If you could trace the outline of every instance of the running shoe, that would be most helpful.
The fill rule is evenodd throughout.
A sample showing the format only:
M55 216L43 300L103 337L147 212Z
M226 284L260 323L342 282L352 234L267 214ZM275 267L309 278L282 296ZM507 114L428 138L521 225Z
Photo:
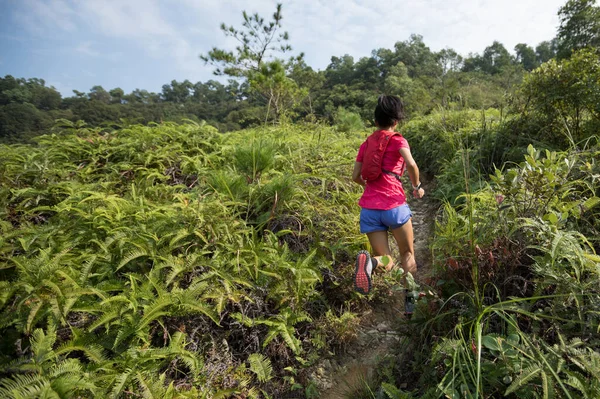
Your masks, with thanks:
M360 293L364 295L370 294L371 286L371 275L373 268L370 255L368 251L362 250L357 253L355 270L354 277L354 282L355 290Z
M416 305L416 300L427 295L423 292L419 292L417 297L415 297L415 292L413 291L405 290L405 301L404 305L405 309L404 314L407 318L411 318L414 312Z

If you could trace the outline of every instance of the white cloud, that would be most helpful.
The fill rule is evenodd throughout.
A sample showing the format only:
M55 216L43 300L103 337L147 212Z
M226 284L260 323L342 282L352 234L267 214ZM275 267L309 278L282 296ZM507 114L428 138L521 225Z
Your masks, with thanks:
M120 40L132 44L154 58L164 57L172 59L175 66L182 70L189 71L196 70L200 63L198 57L200 50L189 43L181 28L176 25L176 21L169 21L162 16L168 5L158 0L87 0L83 1L45 0L24 0L23 4L14 13L13 17L21 27L37 36L55 35L57 29L71 33L74 39L79 35L99 34L104 37ZM93 47L91 40L73 44L73 51L93 57L106 56Z
M558 23L557 12L564 0L291 0L146 0L23 0L13 15L23 29L38 35L50 36L61 32L73 38L72 50L93 57L107 57L100 49L107 49L102 37L123 42L141 50L142 55L124 54L140 57L145 54L155 59L172 60L172 77L184 75L192 79L210 79L211 66L203 66L197 55L209 52L213 46L234 49L236 42L231 38L227 38L219 29L221 22L238 27L242 21L241 11L256 12L269 21L278 1L283 3L283 29L289 32L295 52L304 52L309 65L321 70L327 66L332 56L351 55L356 59L369 55L374 48L392 48L395 42L407 40L411 33L423 34L425 43L434 50L451 47L464 56L471 52L481 52L495 40L499 40L511 51L517 43L524 42L534 46L540 42L554 38Z
M92 48L92 42L88 41L81 43L77 48L76 46L75 51L79 52L85 55L93 57L98 57L102 54Z
M155 58L162 57L172 57L178 68L187 69L193 54L192 47L175 24L165 19L161 7L164 3L154 0L129 0L125 2L118 0L89 0L80 4L80 11L89 25L96 27L104 36L127 40L139 45L143 50Z
M22 0L22 7L16 11L14 17L18 21L29 31L38 35L43 35L47 34L49 28L58 28L64 31L71 32L76 29L76 24L74 20L75 14L71 6L67 1L61 0L50 0L46 1L38 0Z
M284 26L289 32L296 49L304 51L310 64L319 68L324 68L332 55L340 56L347 53L357 58L370 55L371 50L378 48L392 48L395 42L407 40L411 33L424 35L424 42L434 50L450 47L466 56L469 52L481 52L495 40L501 41L511 52L517 43L524 42L534 46L544 40L550 40L555 36L558 23L557 12L565 0L423 0L419 1L359 0L321 0L308 3L302 0L292 0L284 4ZM245 7L240 0L239 8Z

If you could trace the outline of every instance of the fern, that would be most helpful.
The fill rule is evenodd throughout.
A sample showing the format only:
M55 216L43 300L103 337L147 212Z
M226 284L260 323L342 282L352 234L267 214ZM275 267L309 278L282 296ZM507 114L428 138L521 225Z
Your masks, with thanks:
M248 361L250 370L254 373L258 381L262 383L268 382L272 378L272 374L273 370L270 360L262 354L255 353L248 356Z
M288 308L286 308L279 313L276 317L269 320L255 320L254 323L267 325L269 328L268 332L263 343L263 347L266 347L272 340L278 336L282 338L289 348L296 354L300 354L302 350L301 343L295 336L295 329L293 326L298 323L304 321L311 321L310 317L305 312L295 312Z
M125 389L127 385L132 377L134 370L128 368L114 379L114 383L112 385L112 389L109 397L114 399L118 399Z
M393 385L388 383L382 383L381 388L385 394L386 394L389 399L411 399L414 397L413 396L405 393L400 390Z
M85 336L82 331L74 330L73 332L74 336L71 340L62 344L54 351L56 356L60 356L78 351L83 353L89 361L99 364L105 362L106 360L103 347L95 343L93 337Z
M57 336L53 326L49 326L47 333L38 328L33 332L31 342L32 358L24 359L17 364L15 362L16 371L25 374L16 374L11 378L0 380L0 393L8 397L69 397L86 392L94 394L98 388L93 382L82 379L82 367L77 359L59 359L59 355L53 349Z

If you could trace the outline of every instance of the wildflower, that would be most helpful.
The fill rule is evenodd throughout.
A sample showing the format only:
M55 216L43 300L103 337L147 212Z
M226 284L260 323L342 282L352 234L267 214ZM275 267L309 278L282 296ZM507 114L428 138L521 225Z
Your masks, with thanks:
M499 205L504 201L505 197L501 194L496 194L495 197L497 204Z

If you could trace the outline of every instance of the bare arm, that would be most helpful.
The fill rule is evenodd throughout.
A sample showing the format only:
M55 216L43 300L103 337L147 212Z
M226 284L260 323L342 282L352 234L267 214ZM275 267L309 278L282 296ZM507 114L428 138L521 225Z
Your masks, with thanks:
M358 184L362 186L365 186L366 182L363 180L361 176L362 162L355 162L353 171L352 176L352 180Z
M413 158L409 148L400 148L399 152L405 160L406 166L413 188L420 185L420 179L418 166ZM413 190L413 195L417 198L422 198L425 192L423 188L419 188L418 190Z

